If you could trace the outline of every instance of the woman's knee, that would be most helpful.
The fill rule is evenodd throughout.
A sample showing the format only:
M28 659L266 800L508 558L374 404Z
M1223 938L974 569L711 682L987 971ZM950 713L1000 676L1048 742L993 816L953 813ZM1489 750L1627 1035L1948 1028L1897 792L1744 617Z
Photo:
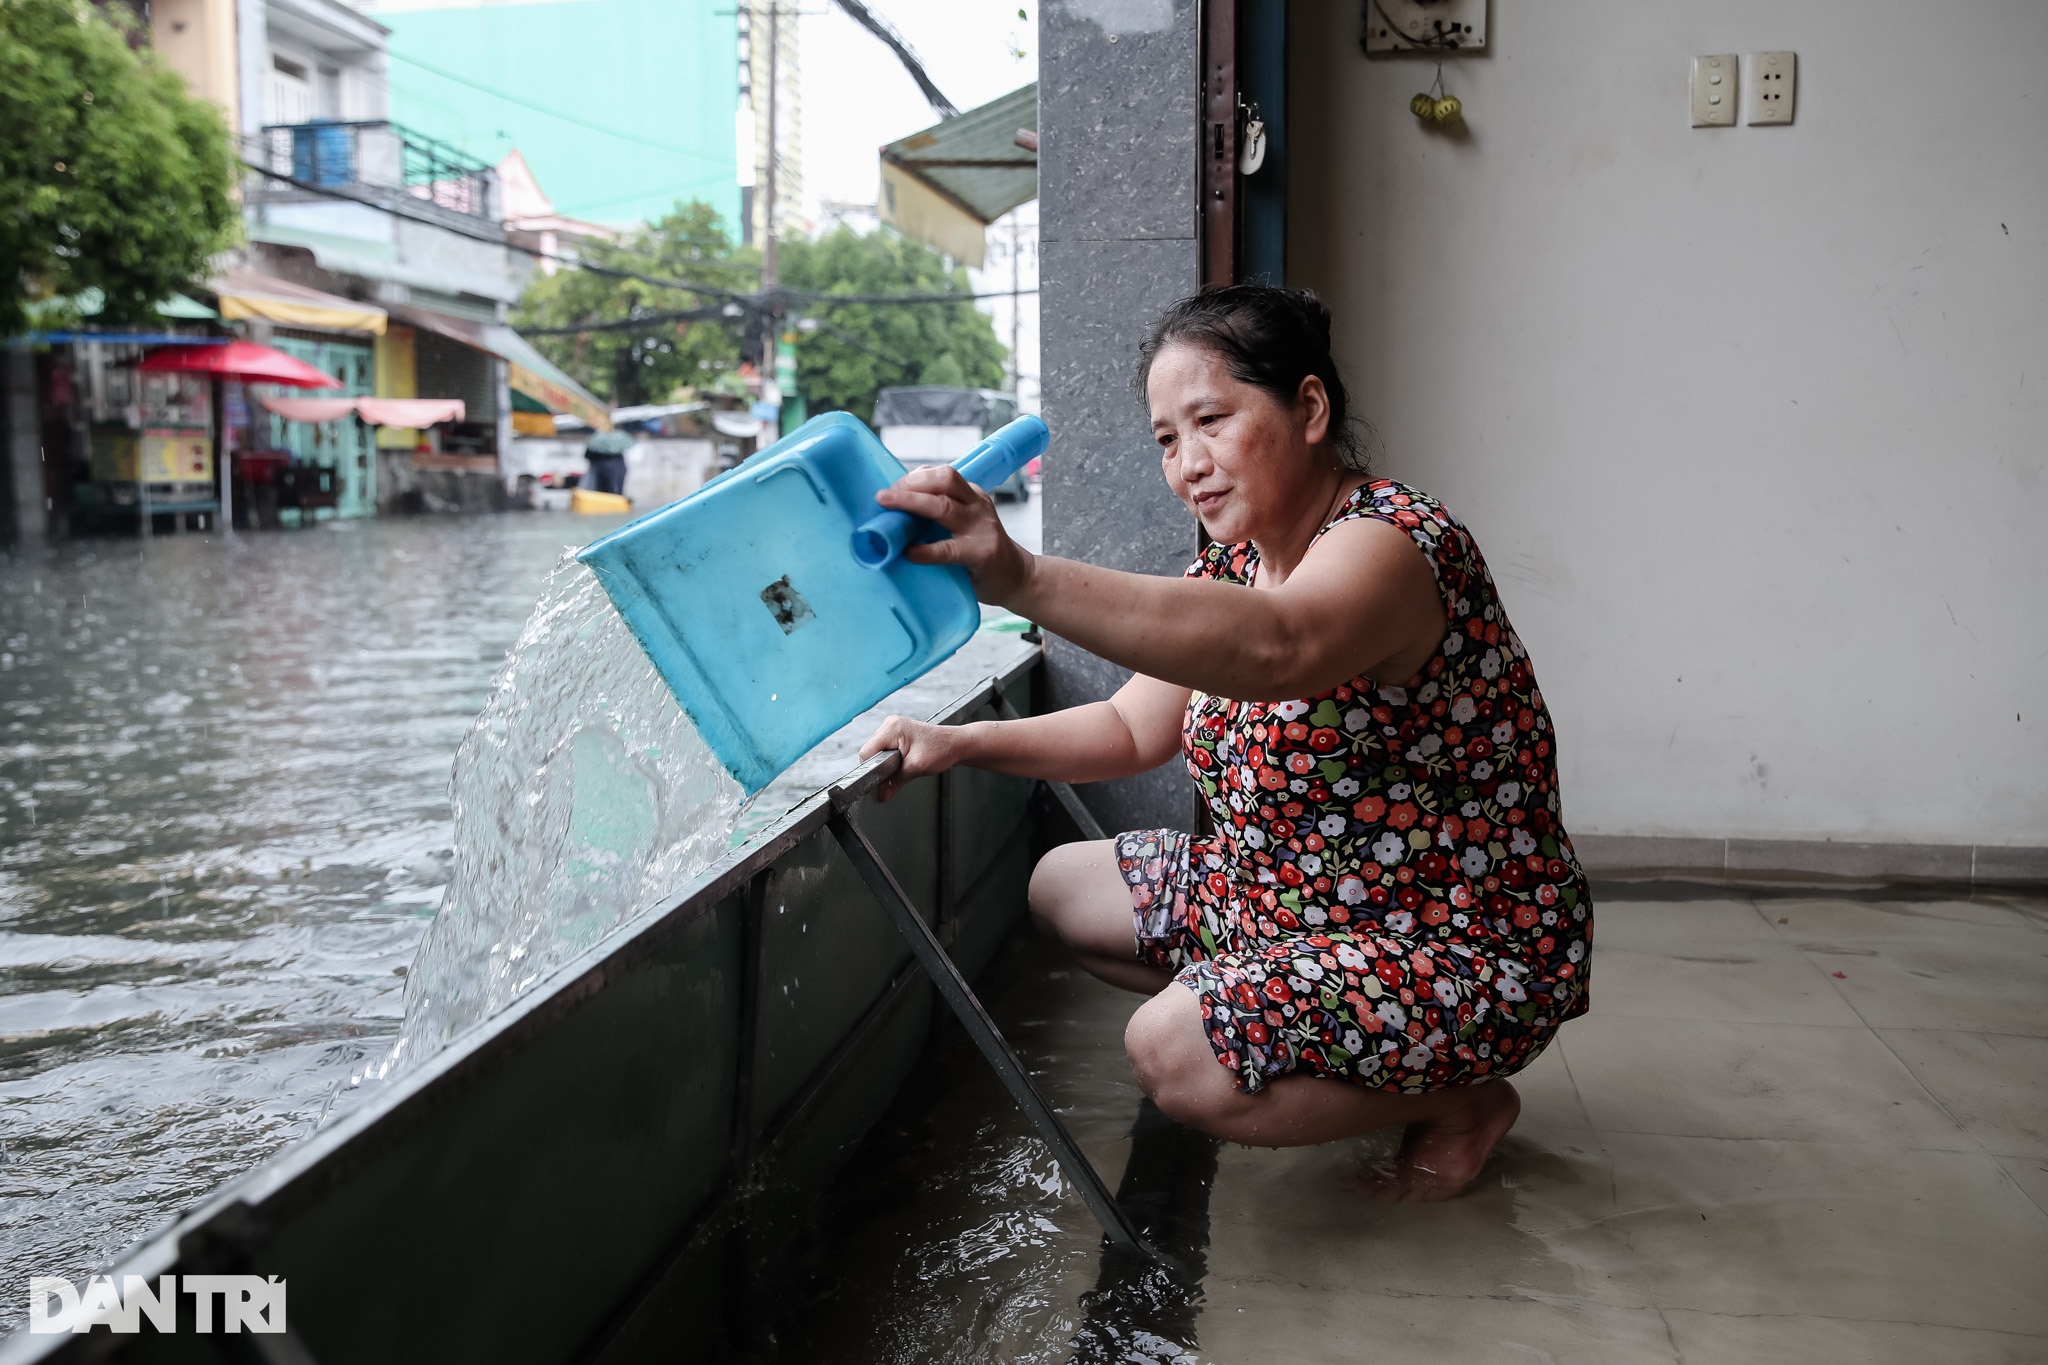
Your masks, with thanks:
M1168 1117L1200 1129L1216 1118L1220 1110L1242 1100L1229 1069L1221 1064L1207 1038L1195 992L1175 984L1149 1000L1134 1013L1126 1031L1126 1051L1141 1088Z
M1066 844L1049 851L1035 866L1028 889L1028 902L1032 915L1041 928L1072 948L1091 949L1098 935L1087 932L1103 912L1098 903L1104 895L1104 864L1114 873L1114 849L1109 840Z

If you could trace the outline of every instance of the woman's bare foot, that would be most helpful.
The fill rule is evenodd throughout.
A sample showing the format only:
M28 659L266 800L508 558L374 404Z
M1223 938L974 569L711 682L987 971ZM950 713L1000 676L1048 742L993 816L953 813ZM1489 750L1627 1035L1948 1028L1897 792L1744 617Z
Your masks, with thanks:
M1476 1178L1500 1139L1509 1131L1519 1116L1520 1098L1512 1086L1504 1080L1484 1082L1469 1088L1469 1101L1439 1119L1408 1124L1393 1170L1381 1168L1362 1171L1358 1178L1359 1187L1370 1196L1392 1202L1431 1202L1451 1199L1464 1191Z

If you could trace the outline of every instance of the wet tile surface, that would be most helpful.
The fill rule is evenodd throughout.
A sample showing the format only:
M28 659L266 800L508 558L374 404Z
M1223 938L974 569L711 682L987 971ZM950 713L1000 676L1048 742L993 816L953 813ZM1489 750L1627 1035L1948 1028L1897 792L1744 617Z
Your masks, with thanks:
M1827 972L1864 1022L1874 1028L1924 1028L2048 1037L2048 935L1959 927L1940 942L1873 941L1809 949L1807 957Z
M1834 988L1829 974L1788 943L1765 941L1674 938L1640 948L1601 942L1597 953L1591 1014L1600 1019L1641 1018L1856 1027L1862 1023L1852 1006Z
M2037 1208L2048 1214L2048 1158L1999 1158L2000 1166L2015 1185Z
M1987 1150L2002 1156L2034 1157L2048 1163L2048 1056L2048 1039L1987 1033L1885 1029L1878 1034L1936 1100Z
M1601 1133L1638 1133L1737 1139L1763 1138L1950 1150L1975 1148L1975 1143L1929 1095L1904 1064L1867 1029L1680 1019L1604 1018L1593 1016L1568 1026L1559 1044L1582 1087L1593 1125ZM1645 1058L1654 1058L1658 1065L1646 1071Z
M2011 1362L2048 1360L2048 1053L2038 949L2048 944L2031 902L1718 897L1630 901L1611 889L1600 905L1593 1010L1515 1080L1524 1112L1470 1192L1442 1205L1383 1205L1356 1191L1358 1167L1392 1155L1396 1133L1304 1150L1214 1149L1213 1167L1172 1194L1204 1271L1199 1302L1155 1310L1092 1279L1092 1229L1071 1190L1043 1210L1066 1228L1065 1253L979 1264L946 1290L956 1328L889 1335L910 1313L845 1287L841 1302L867 1301L884 1325L870 1337L840 1318L820 1359L1309 1364L1386 1359L1702 1363ZM1137 1002L1071 970L1028 967L990 1004L1112 1185L1141 1173L1147 1156L1127 1137L1136 1096L1121 1049L1122 1024ZM985 1081L980 1123L1014 1124ZM930 1256L912 1239L907 1252L871 1242L862 1259Z
M1463 1361L1903 1362L2048 1360L2048 960L2040 921L2024 903L1719 898L1632 902L1610 896L1600 907L1592 1011L1517 1080L1525 1113L1472 1192L1448 1205L1383 1207L1350 1193L1346 1181L1359 1162L1390 1150L1390 1138L1288 1153L1224 1148L1212 1194L1210 1265L1194 1354L1205 1360L1333 1361L1409 1353Z
M1906 1323L1793 1316L1741 1317L1674 1310L1664 1313L1685 1365L1815 1365L1826 1362L1855 1362L1859 1365L1924 1365L1937 1361L1949 1365L2021 1365L2042 1360L2043 1343L2037 1338L1980 1329L1966 1329Z

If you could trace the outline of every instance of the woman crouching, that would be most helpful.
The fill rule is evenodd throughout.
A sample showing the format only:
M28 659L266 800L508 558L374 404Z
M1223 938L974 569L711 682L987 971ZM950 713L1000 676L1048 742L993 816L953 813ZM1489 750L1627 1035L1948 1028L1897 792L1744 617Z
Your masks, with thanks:
M1181 754L1216 828L1209 836L1155 828L1055 849L1038 865L1029 891L1033 913L1100 979L1152 996L1132 1017L1125 1042L1141 1086L1170 1117L1228 1141L1267 1146L1314 1144L1406 1124L1399 1160L1376 1192L1405 1201L1449 1198L1468 1186L1520 1110L1508 1078L1586 1007L1592 904L1560 817L1555 733L1527 658L1471 533L1435 498L1396 481L1367 478L1347 421L1347 394L1330 355L1330 313L1310 295L1254 285L1210 289L1170 308L1141 349L1140 379L1167 482L1214 542L1178 581L1030 554L1007 536L989 499L946 467L917 470L881 496L883 504L940 521L953 536L910 552L918 561L964 566L981 596L1138 675L1109 700L1025 720L945 727L891 717L862 750L899 749L903 765L886 789L958 765L1074 783L1134 776Z

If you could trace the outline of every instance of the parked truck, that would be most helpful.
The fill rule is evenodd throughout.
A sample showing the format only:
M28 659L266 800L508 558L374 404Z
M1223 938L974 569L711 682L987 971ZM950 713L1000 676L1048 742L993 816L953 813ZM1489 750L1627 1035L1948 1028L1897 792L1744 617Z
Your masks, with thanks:
M954 462L988 434L1017 417L1016 395L995 390L936 386L886 387L877 393L873 425L884 446L908 467ZM994 496L1023 502L1029 498L1028 470L1020 470L992 492Z

